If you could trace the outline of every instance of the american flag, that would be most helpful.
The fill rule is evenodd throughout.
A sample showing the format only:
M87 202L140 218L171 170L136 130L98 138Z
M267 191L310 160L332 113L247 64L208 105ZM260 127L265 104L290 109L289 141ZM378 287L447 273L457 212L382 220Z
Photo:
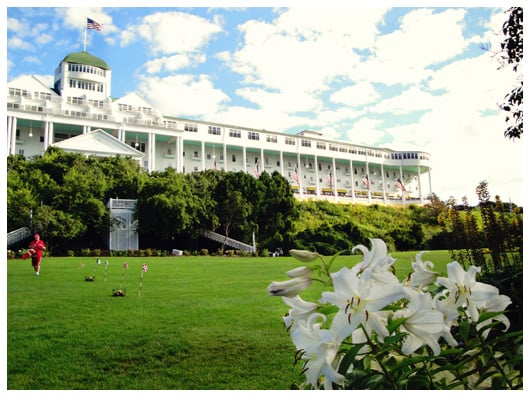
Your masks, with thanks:
M299 186L300 184L300 180L298 172L298 167L296 166L293 173L293 177L295 181Z
M400 178L399 177L395 183L395 187L396 187L401 190L401 191L406 192L406 188L402 182Z
M368 190L369 188L370 190L370 183L368 175L365 175L365 176L362 181L362 182Z
M92 19L88 18L87 19L87 29L94 29L98 31L101 31L103 25L99 23Z

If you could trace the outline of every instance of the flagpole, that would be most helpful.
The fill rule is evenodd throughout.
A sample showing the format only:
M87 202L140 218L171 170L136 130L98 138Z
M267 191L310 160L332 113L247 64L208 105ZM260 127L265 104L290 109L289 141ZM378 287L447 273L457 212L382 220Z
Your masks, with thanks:
M86 51L86 46L87 30L86 24L85 22L84 37L84 44L83 51L87 52Z

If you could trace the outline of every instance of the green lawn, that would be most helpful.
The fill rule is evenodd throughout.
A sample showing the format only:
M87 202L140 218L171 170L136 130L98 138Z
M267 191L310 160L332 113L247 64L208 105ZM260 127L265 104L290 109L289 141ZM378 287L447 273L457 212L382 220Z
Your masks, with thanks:
M160 258L101 258L109 261L105 280L104 264L95 266L95 258L50 258L44 258L40 276L35 276L29 261L7 260L7 389L75 389L110 390L133 389L143 390L198 389L289 389L292 383L304 381L299 366L292 366L295 350L283 325L282 316L287 310L281 299L268 296L266 288L272 280L286 280L285 271L302 265L293 258L164 257ZM396 265L400 279L410 271L409 257L416 253L398 253ZM448 252L431 252L423 257L432 260L442 272L449 260ZM124 283L127 293L126 297L112 297L112 290L120 287L122 265L126 260L129 264ZM358 263L361 256L341 256L334 262L333 270ZM141 296L138 296L141 265L145 260L150 270L144 274ZM84 280L96 267L96 279L93 283Z

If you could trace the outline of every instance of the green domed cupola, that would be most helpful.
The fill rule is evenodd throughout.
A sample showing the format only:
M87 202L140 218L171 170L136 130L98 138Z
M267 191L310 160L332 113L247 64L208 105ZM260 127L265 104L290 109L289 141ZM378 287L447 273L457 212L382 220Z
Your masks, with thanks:
M65 62L70 63L87 65L97 67L106 70L110 70L110 68L105 61L97 57L96 57L85 51L82 51L74 53L69 54L60 62Z
M55 71L54 82L54 89L59 95L69 97L81 97L90 100L94 100L98 101L105 100L111 96L111 69L105 61L85 51L81 51L68 54L62 60Z

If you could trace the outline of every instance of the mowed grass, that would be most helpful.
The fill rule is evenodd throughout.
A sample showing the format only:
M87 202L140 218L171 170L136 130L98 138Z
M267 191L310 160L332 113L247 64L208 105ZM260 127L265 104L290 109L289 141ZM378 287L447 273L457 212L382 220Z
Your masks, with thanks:
M304 379L299 365L293 366L295 348L283 326L282 317L288 309L279 298L268 296L266 289L270 282L287 279L285 272L302 264L291 257L267 258L199 257L124 258L102 258L103 265L95 265L95 258L44 258L40 276L35 276L29 261L9 260L7 267L7 387L11 390L83 389L88 390L228 390L258 390L289 389L292 383L301 383ZM416 253L395 253L398 276L402 279L410 270L410 257ZM448 252L431 252L423 257L432 260L442 272L449 261ZM339 256L334 263L333 270L359 263L361 256ZM126 297L112 297L112 290L120 288L123 262L130 263L123 284L127 292ZM148 263L149 271L144 274L141 296L138 296L142 262ZM95 269L95 282L84 281ZM105 280L105 260L109 261Z

